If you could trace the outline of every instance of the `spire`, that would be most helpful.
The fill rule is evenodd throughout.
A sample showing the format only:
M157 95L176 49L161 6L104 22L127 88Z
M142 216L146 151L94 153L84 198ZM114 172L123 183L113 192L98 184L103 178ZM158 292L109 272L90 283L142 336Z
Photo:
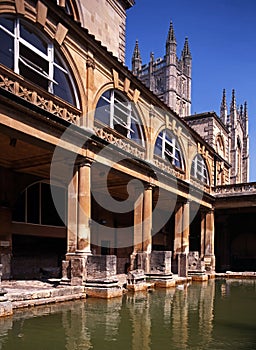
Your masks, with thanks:
M138 40L136 40L135 48L134 49L132 58L135 59L140 59L141 61L141 56L140 54Z
M223 89L223 93L222 98L220 110L220 116L222 121L226 126L227 122L227 108L226 95L226 91L227 90Z
M239 113L241 120L243 117L243 106L241 103L240 107L240 111Z
M248 112L247 107L247 103L245 100L244 107L243 118L244 122L245 136L248 136Z
M139 48L138 40L136 40L135 48L134 49L132 59L132 72L136 75L137 75L139 70L141 69L142 61Z
M172 21L171 20L170 25L167 38L166 44L173 43L177 44L176 43L176 40L174 30Z
M182 52L182 58L189 57L191 58L191 55L188 42L188 38L186 36L184 46Z
M236 100L235 95L235 91L233 88L232 93L232 99L230 107L230 112L233 111L237 110L236 109Z
M244 119L248 119L248 112L247 107L247 103L245 100L244 105L244 116L243 114Z

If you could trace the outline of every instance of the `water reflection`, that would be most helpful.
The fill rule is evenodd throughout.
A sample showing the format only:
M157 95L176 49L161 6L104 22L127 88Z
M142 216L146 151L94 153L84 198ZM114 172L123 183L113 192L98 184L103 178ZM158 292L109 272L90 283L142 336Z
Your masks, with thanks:
M128 350L213 349L256 349L255 327L256 321L255 299L256 281L211 280L205 283L193 283L188 286L181 286L175 289L166 289L125 295L121 298L106 300L93 299L45 306L17 311L12 317L0 319L0 349L24 349L28 350L55 349L80 350L95 349L102 350L115 349Z

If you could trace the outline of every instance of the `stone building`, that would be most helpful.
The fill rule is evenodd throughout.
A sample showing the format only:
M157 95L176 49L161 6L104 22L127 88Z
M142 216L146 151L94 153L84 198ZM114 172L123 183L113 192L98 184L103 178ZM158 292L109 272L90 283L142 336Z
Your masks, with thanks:
M191 80L192 58L189 47L188 38L186 38L180 59L177 55L177 43L172 22L171 21L166 42L165 56L160 58L155 59L152 52L150 56L150 63L142 65L142 61L140 53L138 41L136 43L132 58L132 70L135 75L151 90L171 108L181 117L190 115L191 111Z
M181 117L185 119L191 127L213 147L231 166L230 170L226 173L223 171L222 164L216 175L215 184L219 185L240 183L249 181L249 150L248 117L247 106L246 102L238 108L236 103L235 90L232 91L232 99L230 105L230 112L228 113L226 97L226 92L224 89L220 110L220 117L214 112L209 112L191 115L192 60L192 56L189 48L188 39L186 37L180 60L177 55L177 44L173 26L171 21L166 42L166 49L164 57L155 59L152 52L150 56L150 62L147 64L142 64L138 41L136 42L132 58L132 72L151 90Z
M218 152L216 147L201 136L164 101L160 99L124 66L125 18L127 9L133 5L133 0L99 0L94 8L89 0L8 0L0 3L0 141L0 257L3 268L3 278L38 278L42 273L61 270L63 281L79 285L92 277L101 278L114 278L115 273L125 273L130 269L141 268L148 274L158 269L162 274L173 272L183 276L188 274L188 255L196 256L197 268L204 267L209 274L215 271L214 232L214 211L216 200L217 173L223 172L222 184L229 184L230 161L225 152ZM228 267L227 253L220 255L221 268ZM224 137L229 131L221 120ZM218 194L223 199L220 187ZM185 43L185 53L189 52ZM237 144L232 146L235 151Z

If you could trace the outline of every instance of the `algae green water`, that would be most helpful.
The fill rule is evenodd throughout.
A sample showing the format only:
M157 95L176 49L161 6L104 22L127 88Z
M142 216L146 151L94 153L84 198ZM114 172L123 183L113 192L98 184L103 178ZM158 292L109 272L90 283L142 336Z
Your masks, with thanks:
M90 349L105 350L134 350L209 349L256 350L256 280L211 280L203 284L197 282L187 286L179 286L174 289L158 290L147 293L126 294L122 297L109 300L92 299L19 310L11 317L0 319L0 349L39 350L43 349L56 350L85 350Z

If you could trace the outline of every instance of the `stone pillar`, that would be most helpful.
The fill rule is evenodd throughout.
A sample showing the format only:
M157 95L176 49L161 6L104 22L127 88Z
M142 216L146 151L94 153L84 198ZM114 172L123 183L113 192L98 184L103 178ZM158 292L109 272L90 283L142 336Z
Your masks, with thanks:
M177 202L176 208L175 211L175 221L174 236L173 255L172 270L176 275L178 272L178 254L182 253L181 252L182 242L182 215L183 209L182 202Z
M80 255L86 255L91 254L90 241L90 233L91 211L91 163L92 162L88 161L83 163L83 164L79 166L78 191L78 214L77 237L77 248L76 253Z
M143 194L140 194L136 201L134 205L134 243L133 252L131 256L131 260L130 269L133 270L137 268L143 268L140 266L138 266L138 260L137 256L138 252L142 252L143 234L142 230L143 212Z
M67 217L68 215L67 236L67 254L73 254L76 252L77 246L77 220L78 198L78 169L76 168L73 176L68 187L68 210Z
M144 194L143 213L143 252L146 253L145 257L146 259L144 269L146 273L148 273L150 269L149 265L150 261L149 260L149 256L152 250L152 217L153 187L150 183L145 186Z
M143 235L142 229L143 215L143 194L141 194L136 201L134 207L134 252L142 251Z
M68 192L67 215L67 247L66 260L62 260L62 283L66 283L70 281L71 275L71 261L75 256L76 251L77 247L77 221L78 199L78 171L77 167L75 167L73 175L70 182L68 186Z
M206 213L205 221L205 254L204 258L206 269L209 272L214 272L215 270L215 265L214 244L214 236L215 232L214 225L214 210L212 209Z
M134 232L134 251L131 257L131 269L137 268L138 269L144 269L145 273L149 273L150 269L150 256L152 248L152 199L153 186L150 184L145 184L144 195L145 196L141 195L138 199L135 204L134 217L134 224L142 223L136 226Z
M176 210L175 217L175 228L174 249L173 255L174 259L173 265L174 271L176 273L181 277L187 277L188 265L187 258L189 250L189 219L190 205L188 201L178 203L178 206ZM176 262L176 267L174 266Z
M152 247L152 198L153 186L149 184L145 187L144 196L143 217L143 251L149 253L151 253Z
M201 212L201 241L200 258L203 259L205 254L205 240L206 224L206 212L207 211L203 210Z
M1 208L0 206L0 216L1 220L0 227L0 262L3 266L2 267L2 275L3 279L10 279L11 277L11 268L12 246L12 234L11 229L12 217L12 213L10 209L10 208L2 206Z

